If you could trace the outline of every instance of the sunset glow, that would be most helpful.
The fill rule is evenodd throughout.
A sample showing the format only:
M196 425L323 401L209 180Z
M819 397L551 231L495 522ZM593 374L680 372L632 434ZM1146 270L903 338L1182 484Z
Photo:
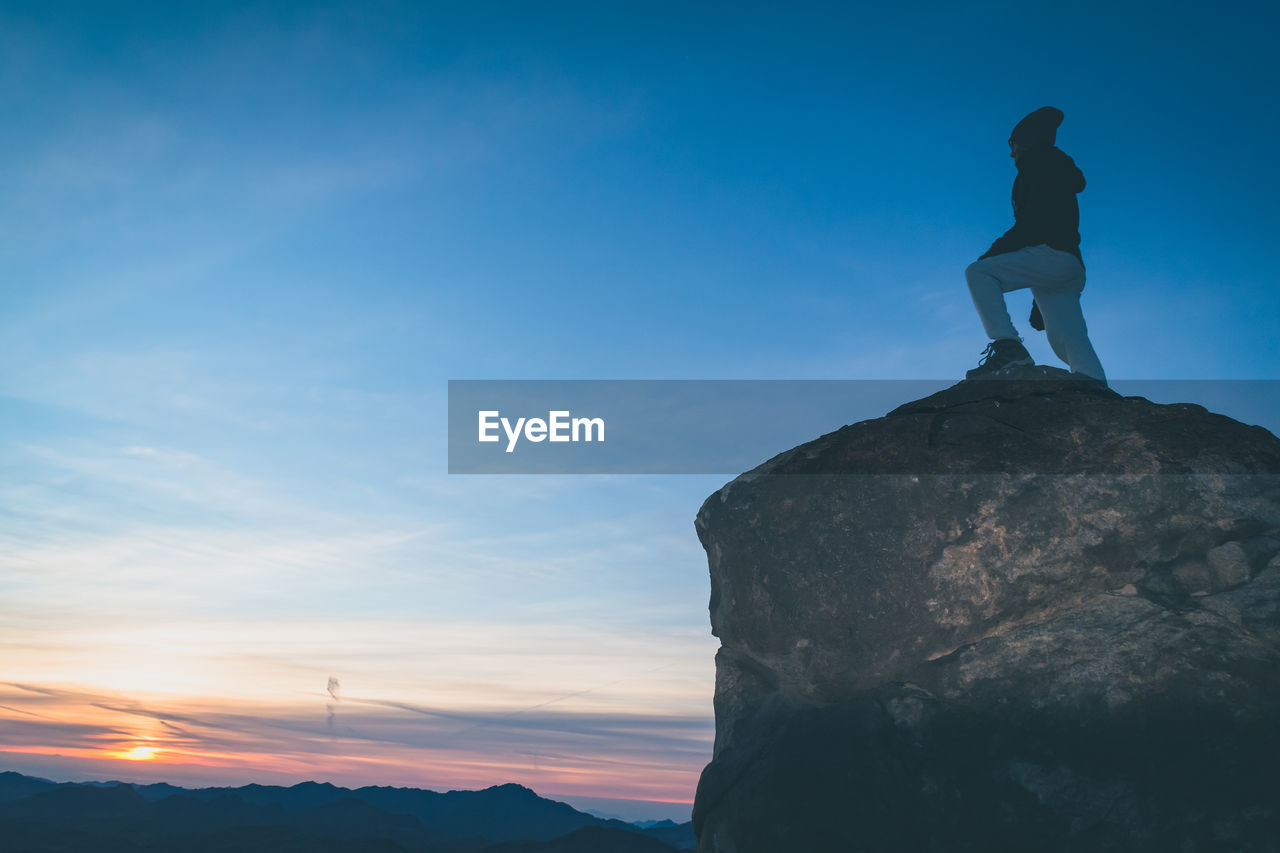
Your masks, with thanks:
M237 635L220 637L198 626L155 627L116 649L108 635L94 643L98 672L110 672L112 656L127 664L118 680L145 686L162 680L142 666L134 648L163 643L169 651L156 665L183 674L194 694L137 690L117 692L72 681L89 673L84 660L61 656L59 638L30 635L21 641L27 650L10 658L10 672L30 677L40 671L67 676L58 686L0 682L0 750L9 766L48 776L71 761L100 778L202 785L257 782L283 784L313 780L348 786L395 785L446 790L518 782L550 797L604 797L661 802L688 802L710 749L713 730L702 710L710 701L712 642L701 639L643 643L607 630L545 632L535 626L479 630L463 624L432 626L384 622L366 624L357 632L371 654L370 663L349 666L341 678L260 661L252 652L274 630L243 623ZM419 649L409 659L423 689L382 668L392 644ZM326 648L328 626L297 624L292 634ZM429 653L447 642L456 652L448 657ZM540 668L529 671L535 641ZM198 646L177 639L205 635Z
M150 760L156 757L159 751L154 747L138 746L122 754L120 757L127 760L140 761Z

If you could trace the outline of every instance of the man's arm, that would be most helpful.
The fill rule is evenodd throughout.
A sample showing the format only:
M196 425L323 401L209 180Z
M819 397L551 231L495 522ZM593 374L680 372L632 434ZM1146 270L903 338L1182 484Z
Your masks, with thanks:
M987 251L980 256L979 260L993 256L1008 253L1023 248L1029 244L1021 240L1021 235L1018 230L1017 223L993 243Z
M1042 161L1037 160L1027 164L1019 173L1015 187L1015 224L992 244L980 259L1011 252L1044 242L1046 191L1046 173Z

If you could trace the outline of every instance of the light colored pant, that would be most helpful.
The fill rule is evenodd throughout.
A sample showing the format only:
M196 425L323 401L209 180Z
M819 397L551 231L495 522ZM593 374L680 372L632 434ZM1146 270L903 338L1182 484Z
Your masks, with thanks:
M1042 244L976 261L967 267L965 275L974 304L988 336L993 340L1007 338L1021 340L1009 316L1003 294L1017 289L1030 288L1044 320L1046 334L1053 351L1074 371L1106 382L1105 373L1089 339L1080 304L1080 296L1085 283L1085 269L1076 256Z

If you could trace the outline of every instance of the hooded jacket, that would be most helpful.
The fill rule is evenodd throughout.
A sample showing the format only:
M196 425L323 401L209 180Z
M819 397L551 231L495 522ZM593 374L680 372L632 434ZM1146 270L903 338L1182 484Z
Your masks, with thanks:
M1076 195L1086 186L1084 175L1069 156L1053 145L1040 145L1021 152L1016 159L1017 176L1012 188L1012 202L1015 224L991 245L981 258L1012 252L1026 247L1044 244L1059 250L1069 252L1080 258L1079 211Z

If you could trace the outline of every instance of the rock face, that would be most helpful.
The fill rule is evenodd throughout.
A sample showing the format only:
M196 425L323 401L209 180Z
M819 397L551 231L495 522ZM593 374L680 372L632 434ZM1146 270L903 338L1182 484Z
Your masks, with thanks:
M701 853L864 851L1280 850L1280 438L1193 405L1157 405L1054 370L1035 367L1006 380L970 381L795 448L738 478L707 499L695 522L711 566L711 627L722 643L717 659L715 754L698 787L694 818Z

